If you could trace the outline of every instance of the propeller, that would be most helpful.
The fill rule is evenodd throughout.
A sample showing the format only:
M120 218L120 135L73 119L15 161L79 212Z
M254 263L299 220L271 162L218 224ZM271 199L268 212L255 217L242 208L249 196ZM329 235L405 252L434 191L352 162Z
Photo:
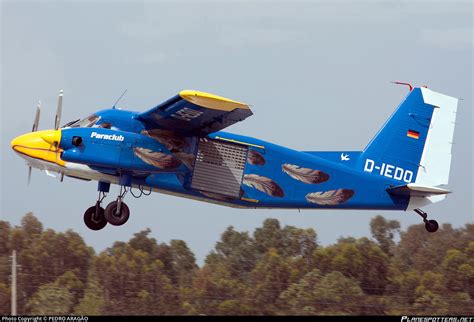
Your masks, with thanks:
M33 167L29 166L28 171L28 176L27 185L29 186L31 179L32 168Z
M61 119L62 108L63 94L63 90L60 90L58 99L58 103L55 118L55 130L57 130L59 128Z
M38 129L41 111L41 101L39 101L37 105L35 119L34 117L34 122L32 128L32 132L36 132ZM27 183L29 186L31 179L32 167L30 166L29 165L28 172L28 179Z
M59 92L57 108L55 117L54 126L55 130L58 130L60 126L62 110L63 94L63 90L60 90ZM41 111L41 101L39 101L37 107L33 125L32 128L32 132L36 132L38 130ZM28 185L30 184L32 171L32 167L30 166L29 165L28 172Z
M55 130L58 130L60 126L62 110L63 95L63 91L62 88L59 92L57 108L55 118ZM56 159L59 157L58 153L56 153ZM55 146L56 150L58 148L56 144ZM58 141L57 144L59 143Z
M32 128L32 132L34 132L38 130L39 121L40 117L41 109L41 101L39 101L37 106L36 113L34 121Z

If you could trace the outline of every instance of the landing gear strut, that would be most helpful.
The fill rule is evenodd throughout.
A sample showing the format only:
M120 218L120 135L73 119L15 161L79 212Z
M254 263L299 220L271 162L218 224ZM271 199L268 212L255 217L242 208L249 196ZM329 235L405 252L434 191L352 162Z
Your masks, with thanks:
M115 226L119 226L124 224L128 221L130 213L129 208L123 201L123 199L127 192L128 191L126 186L120 186L120 193L116 201L114 201L108 204L105 210L104 215L107 221L111 224Z
M108 191L102 191L106 189L101 190L101 184L99 181L99 195L95 206L89 207L84 214L84 222L87 227L92 230L100 230L107 225L107 221L104 215L104 208L101 207L101 203L106 196Z
M422 210L418 208L413 210L422 217L425 224L425 228L428 232L433 233L437 231L439 227L438 222L435 220L428 220L427 217L428 214Z

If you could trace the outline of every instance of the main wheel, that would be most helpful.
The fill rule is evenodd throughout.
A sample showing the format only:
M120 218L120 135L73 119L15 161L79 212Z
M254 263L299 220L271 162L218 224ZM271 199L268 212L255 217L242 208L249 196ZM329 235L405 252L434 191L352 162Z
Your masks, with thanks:
M88 208L84 214L84 222L87 227L92 230L100 230L106 226L107 225L107 221L104 215L104 209L101 207L97 208L99 209L98 214L96 214L96 206L93 206Z
M429 221L425 222L425 228L428 232L433 233L437 231L439 227L438 222L434 220L427 220Z
M108 223L109 223L115 226L119 226L124 224L128 221L130 213L128 206L122 201L121 204L121 210L119 214L116 213L118 202L114 201L110 203L106 206L105 213L105 217Z

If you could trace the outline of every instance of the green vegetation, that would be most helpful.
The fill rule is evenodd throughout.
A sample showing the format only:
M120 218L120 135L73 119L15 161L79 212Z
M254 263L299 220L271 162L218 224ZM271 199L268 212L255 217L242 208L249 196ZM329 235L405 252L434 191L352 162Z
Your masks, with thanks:
M268 219L252 233L236 231L232 226L226 230L207 257L202 267L197 266L192 252L182 240L173 240L168 244L158 242L149 236L150 229L136 233L128 242L116 242L108 249L98 254L74 231L59 233L49 229L45 230L36 217L27 213L18 227L12 227L8 222L0 221L0 315L10 314L10 256L13 248L18 252L18 310L19 314L150 315L288 315L363 314L441 314L474 315L474 223L455 229L445 223L436 234L428 234L422 225L411 226L404 232L397 221L389 221L378 215L370 223L372 238L340 238L335 244L327 246L318 245L316 232L312 229L302 229L290 226L282 227L277 219Z

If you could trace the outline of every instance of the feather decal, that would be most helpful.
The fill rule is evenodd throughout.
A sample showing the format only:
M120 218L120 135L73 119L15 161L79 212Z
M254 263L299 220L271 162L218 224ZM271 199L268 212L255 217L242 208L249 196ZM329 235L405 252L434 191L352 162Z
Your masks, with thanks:
M265 160L263 156L258 152L254 150L249 150L247 160L248 163L254 165L263 165L265 164Z
M320 192L316 192L310 193L306 195L306 200L311 203L322 205L338 205L344 203L349 200L353 196L355 192L349 189L336 189L338 190L333 190Z
M134 152L136 156L146 163L154 166L160 169L167 170L176 168L181 165L181 161L175 158L171 155L159 152L157 152L144 148L136 147L138 148L134 148Z
M194 166L195 156L194 154L191 154L183 152L178 152L174 154L176 158L180 160L188 169L192 170Z
M254 174L244 174L243 184L250 187L254 188L268 195L275 197L280 197L280 198L284 197L284 192L280 186L276 182L269 178L261 176Z
M169 150L173 152L180 151L185 147L186 143L185 139L173 132L168 130L156 129L152 129L150 130L143 130L140 134L146 135L154 139L165 146Z
M329 180L329 175L322 171L308 168L303 168L296 165L290 164L282 164L282 171L284 172L294 179L308 184L316 184L324 182Z

